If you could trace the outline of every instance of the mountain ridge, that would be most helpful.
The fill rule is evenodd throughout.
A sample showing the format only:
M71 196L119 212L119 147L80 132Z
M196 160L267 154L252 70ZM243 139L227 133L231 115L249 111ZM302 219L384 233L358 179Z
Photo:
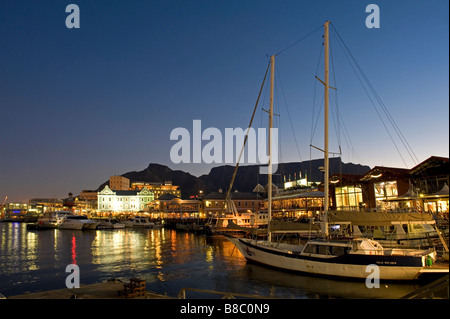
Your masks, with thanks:
M166 165L155 163L150 163L147 168L141 171L132 171L120 175L127 178L132 182L150 182L163 183L166 181L172 181L172 184L180 187L182 199L187 199L193 196L198 195L200 190L205 194L221 189L227 192L235 166L227 165L213 167L208 174L204 174L198 177L181 170L173 170ZM273 183L282 189L283 180L293 180L301 175L303 178L307 175L308 181L314 181L319 182L323 181L323 174L318 168L323 165L323 159L317 159L308 161L284 163L279 163L277 171L273 177ZM233 186L232 191L252 192L256 184L267 185L267 175L259 174L259 168L264 165L243 165L239 167ZM343 163L339 157L337 158L329 158L330 176L337 173L361 175L370 170L369 166L351 163ZM98 190L102 190L104 186L109 184L109 180L99 186Z

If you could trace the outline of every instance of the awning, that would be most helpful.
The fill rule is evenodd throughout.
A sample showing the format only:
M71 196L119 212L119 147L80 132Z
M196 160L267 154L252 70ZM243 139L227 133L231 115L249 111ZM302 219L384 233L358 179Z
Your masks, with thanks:
M271 227L271 232L278 233L308 233L310 232L315 233L313 232L319 233L320 231L320 226L316 224L305 223L290 221L272 220L270 225Z
M435 193L431 194L429 194L422 197L424 198L442 198L449 197L449 188L446 183L444 185L441 190Z

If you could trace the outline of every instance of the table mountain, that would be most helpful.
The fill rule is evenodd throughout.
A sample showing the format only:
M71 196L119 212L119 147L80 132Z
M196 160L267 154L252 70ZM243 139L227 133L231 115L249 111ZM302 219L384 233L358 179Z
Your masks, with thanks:
M167 181L172 181L172 184L179 186L181 190L182 198L187 199L198 194L200 189L205 194L222 189L225 193L229 186L232 176L234 170L234 166L226 165L215 167L207 174L197 177L180 170L173 170L164 165L151 163L147 168L141 171L133 171L121 175L131 180L131 182L136 181L160 183ZM300 175L304 178L306 175L309 181L315 181L319 182L323 181L323 174L318 168L323 165L323 159L319 159L309 161L286 163L279 163L277 172L273 175L273 183L281 188L284 182L284 179L289 180L289 175L291 180L298 179ZM238 172L232 190L237 190L241 192L252 192L257 184L267 185L267 175L259 174L259 165L246 165L239 167ZM371 167L350 163L343 163L340 158L330 158L330 175L339 173L348 174L365 174ZM108 181L99 186L99 191L110 182Z

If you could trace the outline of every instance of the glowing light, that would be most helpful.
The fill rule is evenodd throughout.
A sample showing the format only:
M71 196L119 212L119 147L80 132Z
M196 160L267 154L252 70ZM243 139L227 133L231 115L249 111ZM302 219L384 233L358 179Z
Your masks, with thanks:
M77 258L76 251L76 238L74 234L71 235L73 235L71 243L72 243L71 252L72 260L72 264L76 264L76 256Z

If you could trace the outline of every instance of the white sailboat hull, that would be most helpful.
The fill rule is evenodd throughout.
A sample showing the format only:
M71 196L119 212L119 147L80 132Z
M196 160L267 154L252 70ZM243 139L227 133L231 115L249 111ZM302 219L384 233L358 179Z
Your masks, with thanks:
M349 262L343 259L339 260L333 257L327 258L310 258L297 252L286 249L278 249L274 247L270 247L265 243L255 244L253 240L238 238L230 238L245 258L250 261L285 270L326 276L345 277L365 279L372 275L375 276L374 269L379 270L379 280L413 280L418 279L424 268L424 261L422 256L402 256L402 262L397 257L387 256L365 255L348 255ZM379 267L369 267L375 265Z

